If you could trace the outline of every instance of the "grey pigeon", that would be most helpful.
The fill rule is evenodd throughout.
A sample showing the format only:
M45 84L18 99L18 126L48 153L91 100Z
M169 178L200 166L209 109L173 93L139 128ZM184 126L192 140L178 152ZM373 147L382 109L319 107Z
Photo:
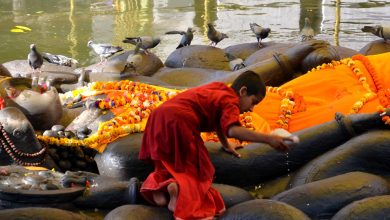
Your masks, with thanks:
M91 40L89 40L87 45L97 54L100 56L100 64L108 60L107 59L107 58L123 50L124 49L119 46L115 46L108 44L99 44L95 43Z
M213 24L209 23L208 24L208 31L207 35L210 41L211 41L210 45L214 45L215 46L222 40L229 37L224 33L222 33L218 31L215 29Z
M142 48L145 52L147 54L149 53L148 50L149 49L156 47L160 42L161 41L159 37L143 36L141 37L126 37L126 39L121 42L125 43L129 43L134 45L138 45L136 44L140 43L140 48Z
M234 71L241 69L245 67L246 67L242 59L240 58L238 58L229 53L225 53L225 54L229 61L229 65L231 70Z
M44 59L50 63L51 63L63 66L70 66L68 67L76 66L78 63L78 61L72 58L67 57L63 55L56 55L48 53L43 52L42 54L43 58Z
M310 19L306 17L305 20L305 24L300 33L300 37L301 41L302 42L306 41L311 40L313 39L315 34L314 30L311 26L311 24Z
M369 32L379 37L383 38L385 42L389 42L386 40L390 40L390 26L387 26L377 25L375 26L364 26L361 30L364 32Z
M267 38L272 29L268 28L264 28L259 25L255 23L251 23L249 24L252 31L255 35L257 39L258 45L260 47L262 47L261 40Z
M182 35L181 41L180 42L176 49L178 49L182 47L190 45L192 40L193 40L193 32L196 32L190 27L189 26L186 32L182 31L169 31L164 34L178 34Z
M137 43L136 47L134 50L133 54L131 54L127 57L125 66L124 67L120 74L122 76L128 71L129 71L136 74L137 76L137 69L138 65L142 62L142 55L140 54L141 42L140 42L138 43Z
M41 71L40 69L43 63L43 59L41 54L37 51L36 46L35 44L31 44L30 47L30 51L27 58L30 66L33 70L33 74L37 69L40 73Z

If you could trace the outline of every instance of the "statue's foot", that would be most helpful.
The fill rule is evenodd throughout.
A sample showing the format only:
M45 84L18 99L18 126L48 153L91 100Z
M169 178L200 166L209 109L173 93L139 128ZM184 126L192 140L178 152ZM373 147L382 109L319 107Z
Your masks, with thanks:
M284 54L285 55L284 62L288 61L290 66L294 69L297 70L303 60L312 52L320 48L330 47L328 46L330 45L328 42L320 40L311 40L299 44L287 50Z

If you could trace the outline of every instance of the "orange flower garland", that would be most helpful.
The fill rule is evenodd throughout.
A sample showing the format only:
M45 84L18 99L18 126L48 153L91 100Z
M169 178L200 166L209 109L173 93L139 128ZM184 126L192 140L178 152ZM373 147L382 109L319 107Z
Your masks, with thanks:
M60 146L88 146L102 152L106 145L119 138L132 133L141 132L144 130L145 121L144 121L157 106L166 101L177 94L178 91L167 90L146 84L133 82L128 80L116 82L98 82L92 83L89 87L90 90L99 91L90 95L93 95L115 91L114 95L108 95L108 97L104 99L100 99L95 102L95 106L104 110L112 109L122 107L122 112L110 120L100 123L97 132L85 139L81 140L62 138L55 138L42 136L38 136L39 139L49 144L52 144Z
M390 92L388 88L386 90L378 78L378 76L375 70L375 69L370 62L367 57L364 56L359 54L352 57L353 60L358 60L363 63L372 78L377 90L377 94L379 101L381 104L377 107L378 112L382 118L382 120L385 124L390 125L390 117L386 115L385 107L386 108L390 108L390 102L389 100L390 96Z
M338 61L331 61L333 62L327 64L323 64L315 68L314 68L310 71L307 73L327 68L334 68L335 66L342 65L347 65L357 77L360 82L361 82L363 87L368 91L364 94L362 98L361 98L353 104L349 113L350 114L358 113L360 110L364 105L366 103L376 97L376 95L371 89L367 81L366 77L364 77L363 73L355 64L354 60L358 60L362 59L361 57L365 58L364 56L360 55L356 55L351 59L352 58L348 58ZM371 76L374 80L373 74L372 73Z
M343 63L350 67L353 73L357 76L358 80L362 83L362 85L367 91L362 98L355 102L349 114L358 113L365 103L366 103L376 97L376 95L371 89L367 81L366 77L364 77L363 72L357 67L356 66L354 60L349 58L341 61Z
M317 70L336 66L342 64L344 64L351 68L351 69L355 74L362 85L367 91L362 98L355 102L351 109L350 114L358 113L364 104L376 97L378 97L379 101L381 104L378 108L378 113L382 116L382 120L386 124L390 125L390 117L386 115L385 108L390 108L390 89L385 89L380 81L374 67L373 67L368 58L363 55L359 54L354 56L351 58L347 58L340 61L332 61L331 63L322 65L312 69L310 72ZM364 65L373 81L376 88L376 94L372 91L367 81L366 77L364 77L363 73L355 64L355 60L359 61Z
M306 107L303 103L303 98L302 96L295 93L291 90L286 90L279 87L273 87L267 86L267 92L276 93L283 97L282 98L279 113L279 120L276 121L276 127L278 128L282 128L286 130L288 130L289 126L289 122L291 118L294 113L299 112L305 111Z

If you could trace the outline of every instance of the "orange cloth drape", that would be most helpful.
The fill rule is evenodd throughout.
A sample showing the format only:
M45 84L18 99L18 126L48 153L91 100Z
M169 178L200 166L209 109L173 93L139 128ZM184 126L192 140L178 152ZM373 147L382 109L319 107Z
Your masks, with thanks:
M335 66L313 71L284 84L280 87L284 89L289 89L303 97L303 103L306 107L306 111L294 113L289 123L289 131L293 132L329 121L334 119L335 112L347 114L351 111L353 104L367 93L367 91L351 68L344 64ZM374 70L377 80L376 85L372 77L369 72L370 67L366 64L358 59L354 59L355 64L364 74L371 89L374 93L378 93L378 81L385 91L389 92L390 84L390 53L378 54L380 55L367 56L367 61ZM268 123L272 130L277 127L276 122L278 119L281 97L277 94L268 92L263 101L254 107L254 113L263 118L258 120L254 119L254 123L258 124L257 127L267 127L259 124ZM375 112L380 103L378 97L376 97L369 101L360 109L359 113L368 113ZM270 130L266 129L261 131L266 132Z

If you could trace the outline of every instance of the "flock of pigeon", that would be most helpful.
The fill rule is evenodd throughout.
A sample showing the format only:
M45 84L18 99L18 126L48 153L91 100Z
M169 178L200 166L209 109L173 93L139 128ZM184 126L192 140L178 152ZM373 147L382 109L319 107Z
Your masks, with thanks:
M54 64L66 66L74 66L78 64L77 60L61 55L55 55L48 53L42 53L42 56L37 50L35 44L30 44L30 52L28 55L28 61L30 66L33 70L33 73L40 70L44 60ZM155 47L161 42L159 37L144 36L140 37L128 37L121 42L135 45L134 54L138 54L141 48L146 55L150 52L147 50ZM104 44L94 43L91 39L86 46L90 47L100 58L100 64L106 62L108 58L124 49L122 47L109 44ZM377 36L382 38L387 42L390 38L390 27L381 26L380 24L375 26L364 26L361 30L364 32L369 32ZM190 27L185 31L169 31L164 34L178 34L182 35L180 42L176 49L191 45L194 36L193 34L195 31ZM269 36L271 29L263 27L255 23L249 23L250 28L256 37L259 47L263 47L261 41ZM207 35L209 40L211 41L210 45L215 46L221 41L229 36L217 30L216 30L213 24L209 23L208 26L208 31ZM309 18L305 18L305 24L300 33L300 40L305 41L313 39L315 35L315 32L311 25Z
M42 56L37 50L35 44L30 44L30 52L28 55L28 61L30 66L33 70L33 72L39 71L42 65L44 60L54 64L66 66L73 66L78 63L76 60L62 55L55 55L48 53L42 53ZM142 49L147 54L150 52L147 50L155 47L161 42L159 37L144 36L140 37L128 37L121 42L135 45L134 54L137 54ZM87 44L100 58L100 64L106 62L108 58L124 49L122 47L109 44L94 43L91 39ZM170 31L165 34L178 34L182 35L180 42L176 49L191 45L194 36L193 34L195 31L190 27L185 31ZM209 23L208 26L208 37L211 42L210 45L216 46L219 42L228 37L226 34L215 29L214 25ZM262 47L261 40L267 38L271 30L270 28L264 28L255 23L251 23L250 27L257 39L259 47Z

